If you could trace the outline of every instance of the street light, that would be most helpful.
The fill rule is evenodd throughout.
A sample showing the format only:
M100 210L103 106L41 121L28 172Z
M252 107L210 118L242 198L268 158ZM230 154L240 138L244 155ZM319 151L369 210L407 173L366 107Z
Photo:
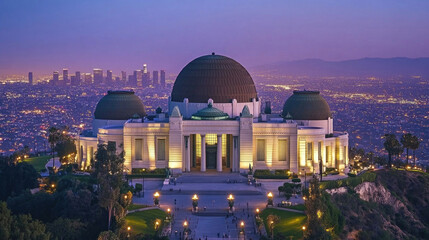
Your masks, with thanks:
M241 220L240 225L241 232L244 236L245 233L244 228L245 228L245 224L243 220L242 222Z
M230 194L227 199L228 200L229 210L232 211L233 211L234 201L234 196L231 194Z
M185 220L183 224L183 229L184 227L183 234L183 238L186 239L185 235L186 237L188 233L188 222Z
M194 194L192 198L192 201L193 211L197 211L198 203L198 195L196 194Z
M127 228L127 238L131 237L130 236L131 227L129 225Z
M257 207L256 212L257 217L259 217L260 209L258 208Z
M273 206L273 196L272 192L269 192L267 195L268 200L267 201L267 206L271 206L269 205Z
M154 199L154 204L155 206L159 205L159 199L160 195L159 192L155 192L154 194L154 198L153 201Z
M155 230L158 230L160 224L159 220L156 220L155 223Z

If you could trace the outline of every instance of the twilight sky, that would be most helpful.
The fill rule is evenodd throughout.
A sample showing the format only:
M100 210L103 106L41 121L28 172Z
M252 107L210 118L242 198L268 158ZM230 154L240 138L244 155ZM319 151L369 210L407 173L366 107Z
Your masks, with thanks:
M429 1L417 0L312 0L266 0L179 0L173 1L153 0L0 0L0 74L16 73L25 74L29 71L40 73L47 73L67 67L72 72L77 70L87 72L96 67L113 70L115 75L121 70L131 71L142 68L142 63L147 63L150 70L165 69L170 72L176 72L194 58L214 52L231 57L248 67L286 60L296 60L308 58L319 58L327 60L341 60L368 57L429 57Z

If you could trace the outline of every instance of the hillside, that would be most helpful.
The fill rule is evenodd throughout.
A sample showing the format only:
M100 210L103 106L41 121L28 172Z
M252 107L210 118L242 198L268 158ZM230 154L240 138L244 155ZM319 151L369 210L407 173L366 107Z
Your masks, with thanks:
M403 171L397 170L381 170L376 172L376 178L374 182L365 182L360 184L355 187L345 187L331 191L331 200L340 210L345 219L345 226L340 236L341 239L429 239L429 175L425 173Z
M416 76L429 77L429 58L411 58L399 57L397 58L366 58L342 61L326 61L319 59L308 59L296 61L281 62L259 66L249 69L256 72L266 72L289 75L302 75L323 77L332 76L374 76L378 77L399 76Z

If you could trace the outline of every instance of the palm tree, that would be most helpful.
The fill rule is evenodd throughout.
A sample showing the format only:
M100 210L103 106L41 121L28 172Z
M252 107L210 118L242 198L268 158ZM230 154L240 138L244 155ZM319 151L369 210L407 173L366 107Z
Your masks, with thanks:
M413 156L414 166L416 166L415 149L416 151L419 147L420 142L418 138L418 137L413 135L412 138L412 143L410 147L411 150L412 148L413 152Z
M395 134L385 134L385 138L384 147L388 153L388 167L391 167L392 161L392 155L394 156L399 154L401 151L402 146L401 146L399 142L396 138Z
M408 165L409 161L409 150L411 147L413 143L413 135L409 133L405 133L407 134L403 134L400 141L401 141L401 143L406 150L406 165Z
M52 160L53 162L52 167L54 170L55 164L54 165L55 160L54 157L55 147L57 143L60 139L60 133L59 129L55 128L56 127L52 127L49 129L49 133L48 142L50 143L51 147Z

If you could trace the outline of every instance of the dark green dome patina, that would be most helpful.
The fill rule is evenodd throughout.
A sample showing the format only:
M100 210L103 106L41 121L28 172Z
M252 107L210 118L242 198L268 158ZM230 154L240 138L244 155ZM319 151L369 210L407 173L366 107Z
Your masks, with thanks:
M225 120L229 118L229 115L218 109L213 107L212 104L209 104L208 107L205 108L200 110L196 113L192 115L191 119L196 120Z
M200 57L195 59L186 65L179 74L174 84L171 96L171 101L178 102L183 102L184 98L188 98L189 102L196 103L205 103L211 98L216 103L230 103L234 98L239 102L251 102L253 98L257 99L257 92L253 80L248 72L241 64L234 60L225 56L217 55L213 54Z
M107 95L104 96L98 103L95 110L94 115L95 119L120 120L127 120L137 115L141 117L146 116L145 108L140 98L135 95L133 91L108 91Z
M307 91L294 91L292 96L288 98L284 105L282 115L285 119L287 117L296 120L326 120L332 116L329 106L325 99L321 96L319 91Z

